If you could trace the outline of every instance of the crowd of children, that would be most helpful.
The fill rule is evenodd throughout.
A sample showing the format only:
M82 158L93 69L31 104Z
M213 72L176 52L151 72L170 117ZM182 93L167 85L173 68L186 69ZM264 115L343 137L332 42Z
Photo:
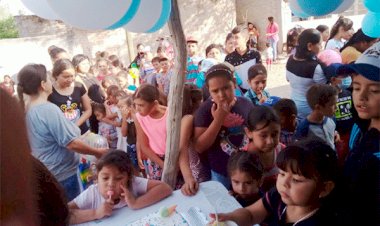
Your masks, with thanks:
M272 62L276 60L277 52L273 50L277 26L270 17L267 31L271 39L266 54L266 67L262 64L261 55L257 48L258 31L251 22L246 30L238 26L227 35L225 48L215 44L208 45L205 60L198 51L198 40L191 36L186 39L188 52L179 149L179 174L176 188L181 188L183 195L194 195L198 190L200 182L212 180L221 182L245 209L239 209L231 213L218 214L218 221L232 220L241 225L260 223L264 225L319 225L360 224L361 219L367 226L379 221L379 191L380 71L380 43L377 39L365 38L361 30L353 36L355 40L349 42L353 23L341 17L334 26L329 39L321 39L326 27L304 30L294 38L295 49L286 63L286 75L292 91L291 99L272 96L265 90ZM153 204L171 194L172 189L161 180L165 160L168 112L167 102L171 78L175 76L172 49L167 41L154 56L149 47L139 43L137 56L127 69L120 58L105 52L97 53L92 67L90 57L79 54L70 59L66 50L55 46L48 48L54 66L50 74L43 65L27 65L19 72L18 90L21 101L24 93L28 96L25 105L33 155L45 164L63 186L69 200L68 206L71 211L70 223L81 223L112 215L112 210L126 206L135 210ZM100 157L96 164L96 182L79 194L73 179L78 160L70 149L82 154L90 154ZM354 64L326 64L316 58L322 47L322 40L327 41L326 47L337 51L354 48L364 54L354 56ZM79 140L73 143L79 136L79 127L82 134L91 131L106 138L110 150L90 148ZM49 154L55 150L59 158L66 161L65 165L50 160ZM53 114L56 122L46 122L41 116ZM340 205L332 205L330 195L339 200ZM248 70L242 74L242 64L251 64ZM44 147L47 143L54 145L54 150ZM366 201L371 209L361 208ZM51 128L37 128L48 123ZM8 89L8 80L1 87ZM353 45L346 47L344 41ZM233 50L228 44L233 42ZM350 202L342 196L350 197Z

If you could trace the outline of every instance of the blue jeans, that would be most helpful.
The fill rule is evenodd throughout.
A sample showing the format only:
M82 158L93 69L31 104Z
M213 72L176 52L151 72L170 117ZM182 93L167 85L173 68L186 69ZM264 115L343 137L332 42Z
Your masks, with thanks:
M78 180L77 174L74 174L74 175L60 182L59 182L63 187L67 200L70 201L72 200L80 194L80 188Z
M230 190L231 188L231 183L230 178L224 176L212 170L211 171L211 181L217 181L221 183L225 186L227 190Z
M271 47L272 47L273 51L273 60L277 60L277 45L278 41L276 41L272 38L269 38L268 40Z

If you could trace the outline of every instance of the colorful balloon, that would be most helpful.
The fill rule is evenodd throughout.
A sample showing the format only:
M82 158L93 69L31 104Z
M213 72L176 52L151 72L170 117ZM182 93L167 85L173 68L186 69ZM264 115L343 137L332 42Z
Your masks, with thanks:
M364 0L363 3L366 8L370 11L372 12L376 12L380 13L380 2L377 0Z
M321 0L317 1L313 0L297 0L299 6L302 11L311 16L321 16L326 15L332 12L338 8L343 2L343 0Z
M379 38L380 36L380 12L378 13L376 13L369 11L364 17L362 21L362 30L366 35L371 37L374 38Z
M307 14L303 11L303 9L302 11L298 4L297 0L289 0L289 6L294 16L302 18L306 18L311 16Z
M38 16L42 18L52 20L59 19L58 14L57 16L53 9L48 5L47 0L22 0L22 1L26 8L27 8L32 12Z
M317 56L319 60L328 66L333 63L342 63L342 59L340 54L336 51L331 49L327 49L322 51Z
M344 12L350 8L353 4L355 0L344 0L342 4L335 10L331 13L334 14L339 14Z

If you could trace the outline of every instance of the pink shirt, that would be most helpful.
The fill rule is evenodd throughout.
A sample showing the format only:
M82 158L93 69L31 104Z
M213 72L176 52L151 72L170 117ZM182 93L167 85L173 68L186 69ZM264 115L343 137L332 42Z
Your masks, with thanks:
M164 116L158 119L155 119L149 116L142 116L138 113L136 113L136 117L142 128L148 138L150 147L156 154L161 156L165 155L167 131L166 120L168 112L167 108Z
M276 34L268 35L267 38L273 38L274 41L278 41L279 40L278 31L279 33L279 28L277 23L273 22L273 24L269 24L266 29L266 33L268 34L269 33L274 33Z

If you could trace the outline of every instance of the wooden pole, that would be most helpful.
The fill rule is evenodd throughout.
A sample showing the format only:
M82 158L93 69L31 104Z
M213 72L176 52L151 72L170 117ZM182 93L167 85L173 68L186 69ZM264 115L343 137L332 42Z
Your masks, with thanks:
M179 166L178 162L179 156L179 147L180 131L182 112L182 108L183 88L186 68L187 56L184 32L183 32L177 0L172 0L172 6L171 15L168 24L169 29L172 36L175 51L174 76L170 80L169 105L168 103L169 112L167 120L167 131L166 150L162 180L174 188L176 181Z

